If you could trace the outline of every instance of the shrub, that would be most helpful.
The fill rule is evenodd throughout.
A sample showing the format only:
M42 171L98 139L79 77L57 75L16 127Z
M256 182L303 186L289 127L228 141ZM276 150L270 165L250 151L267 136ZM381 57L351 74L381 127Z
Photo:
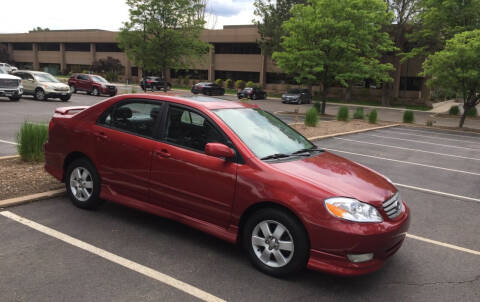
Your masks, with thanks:
M364 109L361 107L360 107L356 109L353 116L354 119L361 119L363 120L365 116L364 113Z
M478 115L478 113L476 107L473 107L471 108L467 111L466 116L473 117L477 117Z
M337 120L340 121L347 121L349 118L349 112L348 107L344 106L342 106L338 109L337 116Z
M244 89L246 86L244 81L242 80L237 80L235 83L235 88L238 89Z
M307 126L314 127L317 125L318 121L318 112L316 108L315 107L311 107L306 113L304 124Z
M376 109L374 109L369 113L368 117L369 123L374 124L377 122L378 115Z
M222 87L224 86L224 81L221 79L216 79L215 83L219 86Z
M26 122L24 122L19 131L17 135L17 150L22 160L27 161L31 161L35 162L39 161L43 161L44 157L43 146L47 140L48 136L48 126L44 124L37 124Z
M316 101L313 106L314 106L317 111L317 112L321 112L321 110L322 104L318 101Z
M403 122L406 123L413 123L414 121L414 112L410 110L406 110L404 113L403 118Z
M449 110L449 115L458 115L460 112L460 110L458 106L457 105L453 105Z
M248 81L246 85L246 87L253 87L251 88L255 87L255 83L251 81Z
M231 88L229 89L233 88L233 83L232 79L226 79L225 82L225 87L227 88Z

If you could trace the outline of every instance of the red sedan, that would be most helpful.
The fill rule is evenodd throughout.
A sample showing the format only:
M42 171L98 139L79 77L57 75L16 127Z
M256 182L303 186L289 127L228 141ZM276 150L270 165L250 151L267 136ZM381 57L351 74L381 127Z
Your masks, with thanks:
M263 272L277 276L288 275L305 267L343 275L355 275L368 273L380 268L388 257L392 256L402 245L409 225L409 210L392 183L381 175L365 167L320 149L276 117L254 106L201 96L187 97L136 94L113 97L91 107L65 107L57 109L49 125L49 138L45 146L45 168L52 175L65 182L70 198L76 206L89 209L98 207L104 199L176 220L233 243L240 241L254 265Z

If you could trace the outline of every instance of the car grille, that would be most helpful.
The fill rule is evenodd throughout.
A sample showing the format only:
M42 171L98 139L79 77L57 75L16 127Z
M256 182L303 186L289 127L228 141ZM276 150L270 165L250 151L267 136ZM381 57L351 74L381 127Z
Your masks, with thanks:
M19 85L19 81L14 79L0 79L0 87L5 88L15 88Z
M398 192L395 194L389 199L383 202L382 206L385 213L386 213L388 217L392 219L396 217L401 213L402 207L402 206L399 193Z

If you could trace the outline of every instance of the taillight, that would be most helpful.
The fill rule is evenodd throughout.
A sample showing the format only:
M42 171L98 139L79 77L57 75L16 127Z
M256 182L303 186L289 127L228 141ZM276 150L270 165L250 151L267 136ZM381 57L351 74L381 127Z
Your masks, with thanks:
M50 133L50 131L51 131L54 125L54 121L53 118L52 118L49 123L49 129L48 127Z

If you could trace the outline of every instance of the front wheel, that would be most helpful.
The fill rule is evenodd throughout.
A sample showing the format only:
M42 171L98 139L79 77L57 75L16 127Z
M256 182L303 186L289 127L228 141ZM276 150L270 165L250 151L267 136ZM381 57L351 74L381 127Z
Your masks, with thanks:
M242 235L242 241L244 249L246 250L251 261L258 269L267 274L278 277L285 276L296 272L304 268L308 260L309 252L309 241L305 230L299 220L291 214L283 210L272 208L265 208L254 213L250 216L245 224Z
M80 208L89 209L95 209L103 202L99 199L100 189L100 178L96 169L88 159L84 158L76 159L68 166L65 181L66 189L71 200L74 205Z

